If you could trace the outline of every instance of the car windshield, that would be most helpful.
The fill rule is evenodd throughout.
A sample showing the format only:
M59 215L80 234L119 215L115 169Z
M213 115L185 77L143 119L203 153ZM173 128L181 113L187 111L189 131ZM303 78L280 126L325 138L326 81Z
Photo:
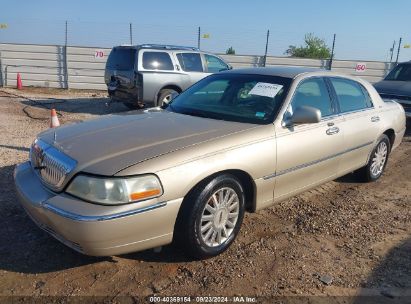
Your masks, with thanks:
M170 111L188 115L224 120L248 123L261 124L272 123L288 91L291 79L282 77L248 74L223 73L212 75L198 82L173 100L166 108Z
M401 64L403 65L399 65L392 70L386 77L385 80L407 81L411 81L411 64Z
M107 63L107 68L111 69L120 70L129 70L133 69L135 60L135 50L130 48L113 48L108 58Z

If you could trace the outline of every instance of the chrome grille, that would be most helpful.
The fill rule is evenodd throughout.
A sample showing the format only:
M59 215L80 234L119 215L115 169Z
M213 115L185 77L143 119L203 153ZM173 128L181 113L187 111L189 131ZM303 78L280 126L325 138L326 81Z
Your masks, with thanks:
M55 190L57 190L63 185L65 180L67 176L76 166L77 162L58 150L52 146L40 140L36 140L32 146L30 152L30 158L33 169L37 172L43 182Z

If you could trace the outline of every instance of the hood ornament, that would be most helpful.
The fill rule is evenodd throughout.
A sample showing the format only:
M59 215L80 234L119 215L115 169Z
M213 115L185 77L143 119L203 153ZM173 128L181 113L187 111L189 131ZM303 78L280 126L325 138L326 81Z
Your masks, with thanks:
M57 138L56 131L54 131L54 137L53 142L55 145Z

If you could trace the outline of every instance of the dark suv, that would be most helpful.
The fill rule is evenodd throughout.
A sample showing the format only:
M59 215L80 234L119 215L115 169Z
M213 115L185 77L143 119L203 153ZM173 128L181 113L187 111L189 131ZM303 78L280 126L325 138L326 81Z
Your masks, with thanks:
M404 108L407 118L411 117L411 61L408 62L400 63L384 78L384 80L374 84L374 86L383 99L393 100L401 104Z
M117 46L113 48L107 60L105 72L105 81L107 85L110 98L114 101L121 101L131 108L140 107L145 104L159 106L170 101L173 95L181 92L196 82L210 74L232 68L222 59L216 55L201 51L197 48L166 45L138 45L136 46Z

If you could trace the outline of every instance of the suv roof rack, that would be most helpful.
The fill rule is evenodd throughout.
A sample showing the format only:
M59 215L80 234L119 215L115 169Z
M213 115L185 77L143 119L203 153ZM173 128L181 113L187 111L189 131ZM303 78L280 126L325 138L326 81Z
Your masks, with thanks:
M152 44L142 44L144 45L140 45L137 47L144 48L153 48L158 49L177 50L187 50L196 51L200 51L200 49L195 47L180 46L174 45L170 45Z

